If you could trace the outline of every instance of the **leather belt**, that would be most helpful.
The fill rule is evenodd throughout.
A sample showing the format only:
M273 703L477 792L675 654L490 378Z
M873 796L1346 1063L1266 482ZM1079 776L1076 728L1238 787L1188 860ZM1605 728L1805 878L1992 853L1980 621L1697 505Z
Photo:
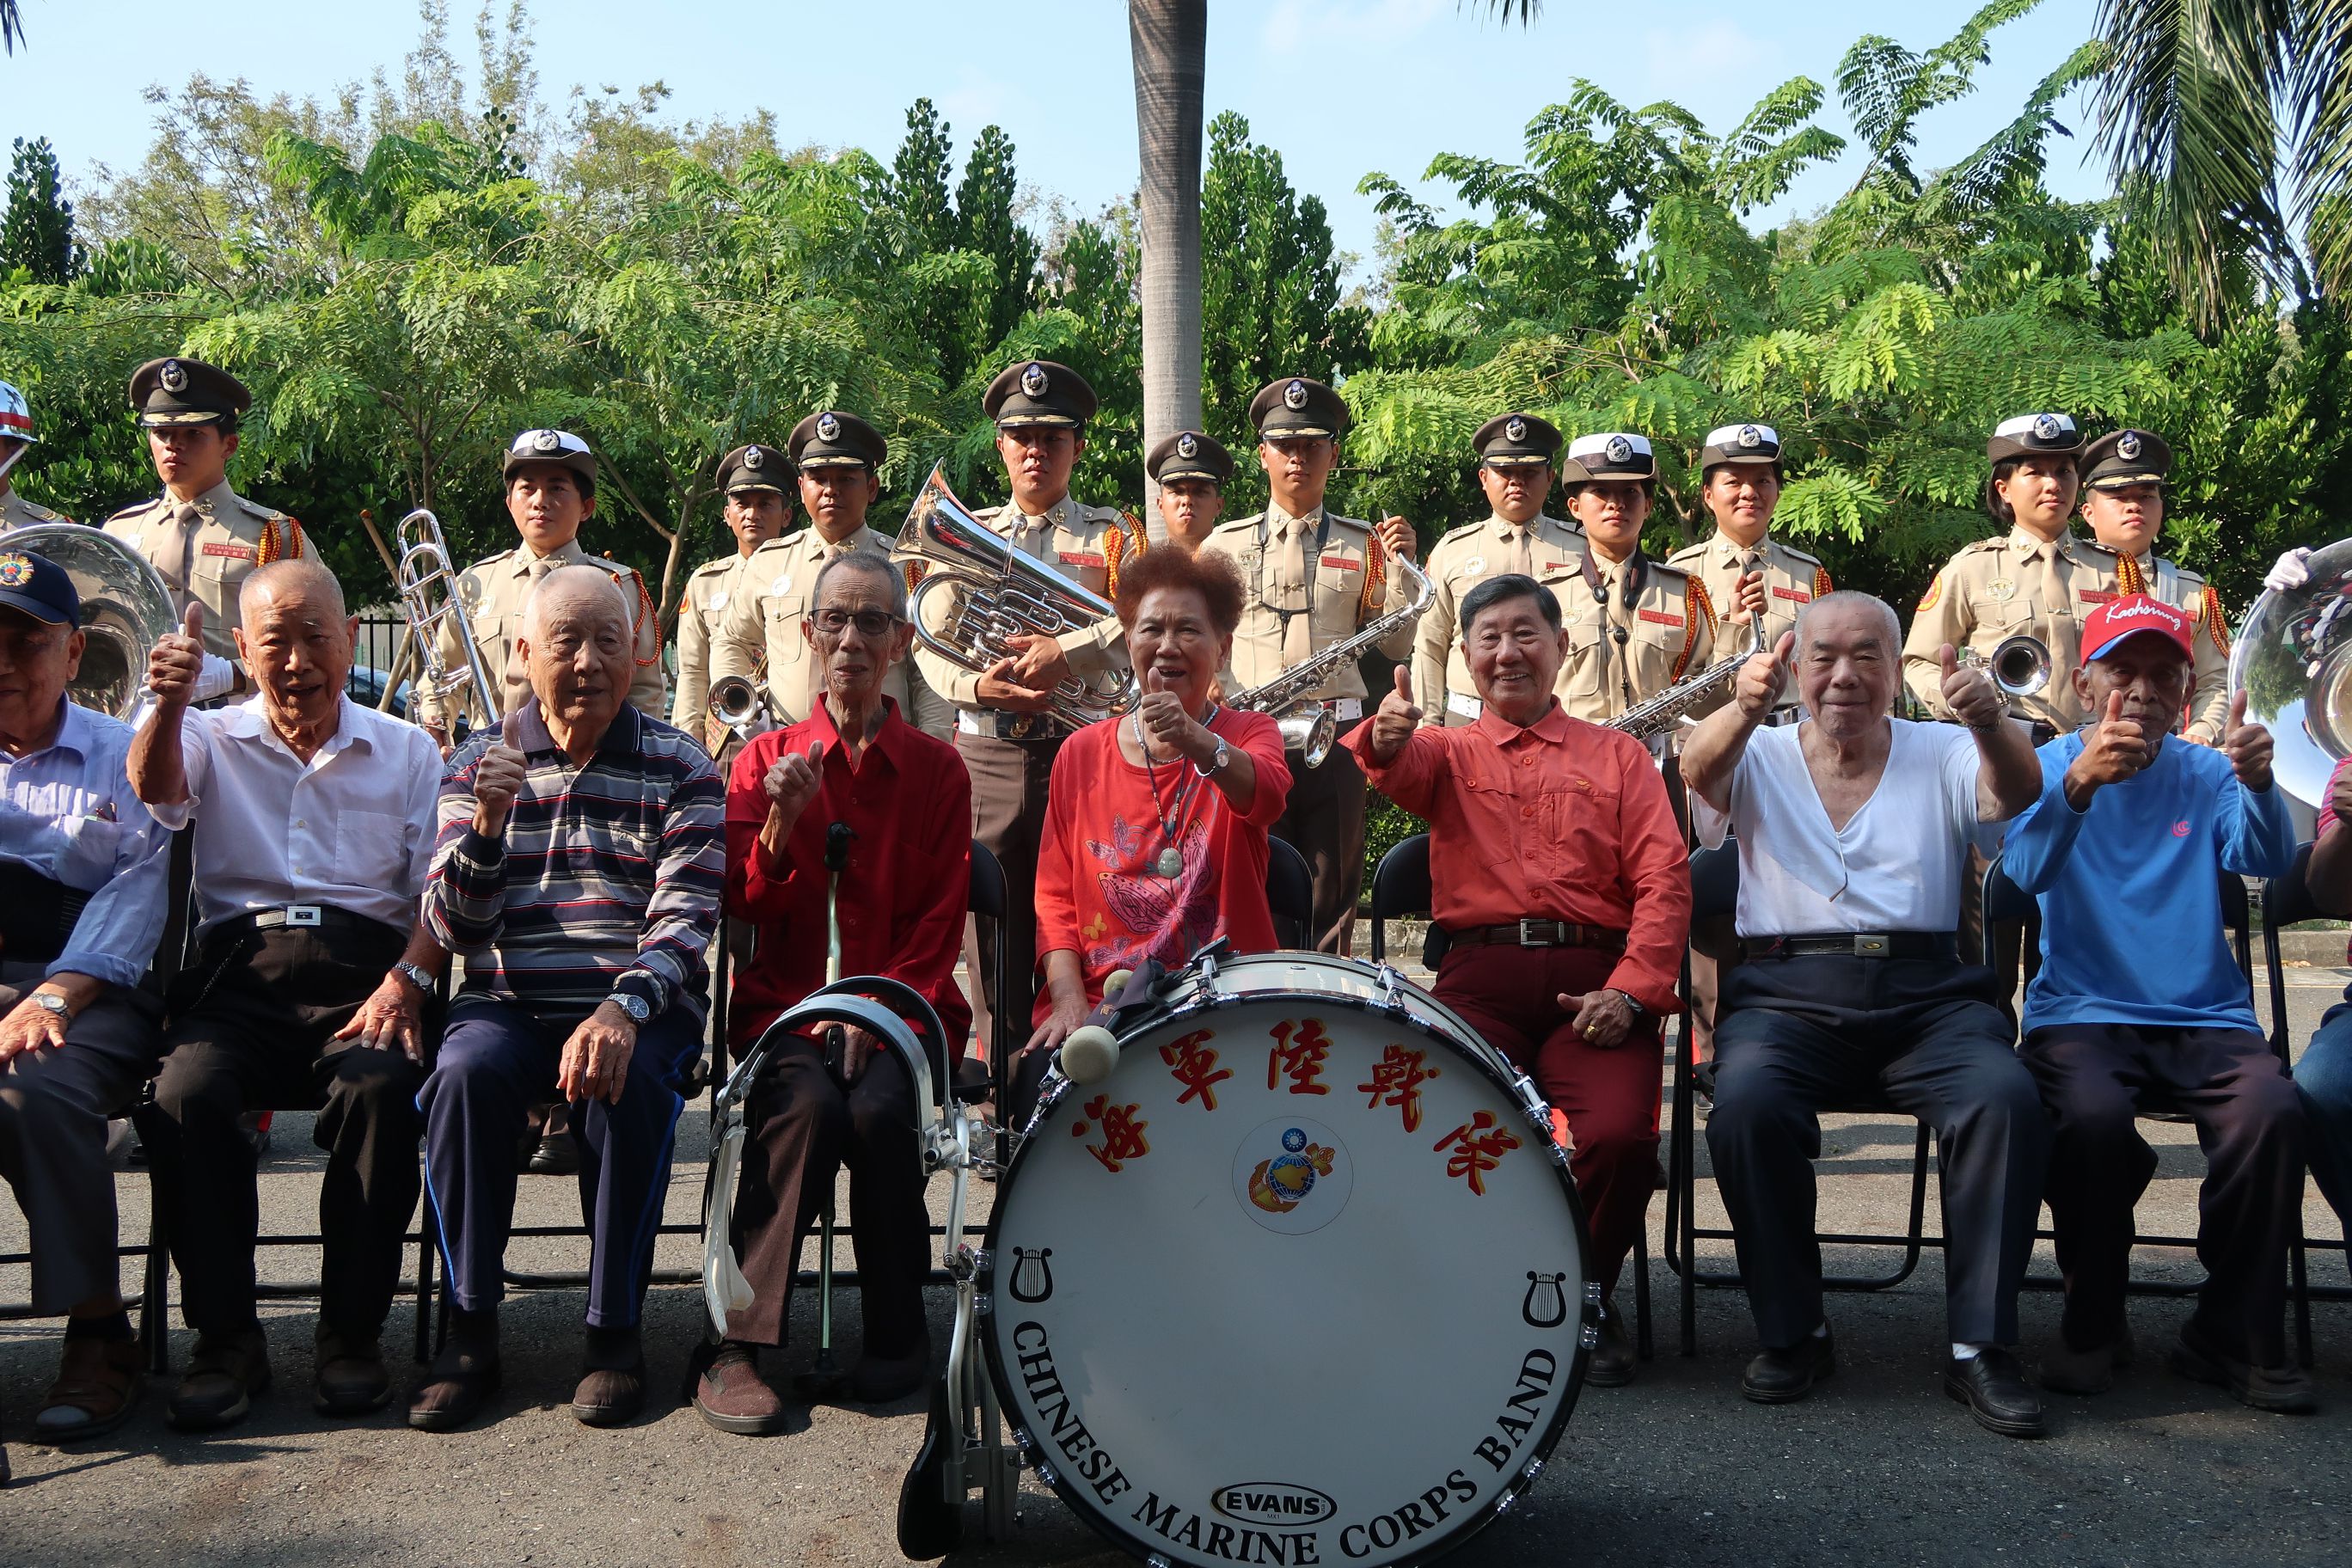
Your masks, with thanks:
M205 931L203 945L240 939L248 934L279 929L394 930L385 923L327 904L291 904L285 906L247 911L225 919Z
M989 709L958 709L957 728L961 733L1018 741L1058 741L1072 733L1050 715L1013 712Z
M1867 932L1800 933L1772 937L1743 938L1740 944L1743 956L1750 961L1818 955L1914 959L1956 959L1958 950L1955 932L1894 931Z
M1490 945L1528 948L1587 948L1622 953L1626 944L1627 931L1555 920L1529 918L1509 924L1447 930L1449 944L1458 947Z

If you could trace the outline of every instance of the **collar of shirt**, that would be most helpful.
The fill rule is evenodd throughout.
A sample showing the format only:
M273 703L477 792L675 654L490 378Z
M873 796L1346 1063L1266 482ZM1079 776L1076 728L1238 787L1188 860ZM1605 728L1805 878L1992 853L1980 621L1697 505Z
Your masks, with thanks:
M1071 514L1074 509L1071 498L1066 494L1040 514L1030 514L1020 510L1017 500L1009 504L1016 519L1014 526L1016 533L1034 529L1047 529L1071 526Z
M511 575L527 576L541 561L555 561L566 565L585 563L590 560L576 536L562 545L542 555L533 552L527 542L519 545L512 557Z
M1769 533L1761 537L1752 545L1742 545L1718 530L1708 542L1709 560L1717 565L1744 564L1747 558L1752 554L1759 563L1769 562L1771 554L1771 541Z
M565 766L571 766L568 753L561 752L545 722L536 694L532 694L516 710L518 735L526 760L552 752L563 758ZM633 705L624 702L617 716L601 737L591 763L610 753L634 757L639 750L639 716Z
M225 479L197 497L194 503L201 515L209 521L235 516L239 508L239 500L228 480Z
M265 698L257 695L246 701L219 709L215 721L219 734L243 740L257 740L291 758L296 755L269 721ZM323 743L307 766L316 768L352 745L371 749L369 738L353 716L360 710L346 693L340 697L335 733Z
M2028 561L2038 558L2047 552L2053 560L2066 558L2072 555L2076 540L2070 531L2063 531L2053 540L2043 540L2021 524L2014 527L2008 538L2008 546Z
M1269 538L1285 538L1291 528L1295 527L1301 531L1308 531L1318 525L1326 513L1326 507L1318 506L1303 516L1294 518L1270 500L1265 514Z
M866 758L881 757L894 772L902 772L898 750L903 733L908 728L894 700L885 695L882 700L884 716L866 749ZM826 701L814 702L810 718L794 729L804 729L827 746L826 763L828 772L837 760L845 770L847 766L845 743Z
M1497 748L1506 748L1514 744L1539 742L1551 745L1562 744L1569 736L1571 720L1555 698L1546 711L1532 726L1518 726L1503 718L1491 704L1482 704L1483 711L1470 728Z
M71 752L78 760L88 761L95 738L90 722L91 714L61 697L62 718L56 733L46 747L15 757L0 750L0 772L29 763L55 752Z

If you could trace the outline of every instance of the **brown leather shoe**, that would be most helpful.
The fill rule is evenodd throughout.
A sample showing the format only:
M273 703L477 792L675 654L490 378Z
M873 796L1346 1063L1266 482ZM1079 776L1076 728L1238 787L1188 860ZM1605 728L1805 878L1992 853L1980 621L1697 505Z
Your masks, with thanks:
M790 1413L776 1391L759 1375L756 1346L730 1341L719 1345L709 1366L696 1381L692 1399L695 1409L715 1428L740 1435L768 1436L785 1430Z
M191 1431L215 1430L241 1421L249 1414L252 1397L267 1391L271 1378L265 1334L258 1326L226 1335L199 1334L188 1369L167 1404L167 1421L176 1428Z
M1622 1315L1616 1310L1612 1296L1603 1302L1600 1342L1588 1356L1584 1380L1587 1386L1613 1387L1629 1384L1634 1378L1638 1360L1635 1347Z
M340 1334L321 1325L316 1337L314 1408L326 1415L354 1416L372 1413L388 1405L393 1392L378 1334L362 1336Z
M141 1350L135 1339L110 1340L89 1336L68 1336L64 1342L59 1372L35 1419L35 1436L44 1443L63 1444L103 1435L121 1426L132 1412L142 1386Z
M576 1388L570 1410L583 1426L604 1427L623 1426L642 1412L646 1397L646 1363L638 1331L590 1328L583 1375Z
M502 1366L494 1338L486 1343L465 1342L453 1334L431 1364L425 1381L413 1395L406 1420L413 1429L438 1432L455 1430L470 1422L499 1390L502 1376Z

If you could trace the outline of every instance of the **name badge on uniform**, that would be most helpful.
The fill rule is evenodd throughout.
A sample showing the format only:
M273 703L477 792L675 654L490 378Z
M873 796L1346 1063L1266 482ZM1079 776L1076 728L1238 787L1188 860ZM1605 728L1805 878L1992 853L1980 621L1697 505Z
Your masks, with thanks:
M768 595L780 596L789 593L793 580L792 575L788 571L771 580L766 591Z
M1683 616L1665 612L1648 609L1643 609L1638 612L1639 620L1673 627L1681 627L1685 624Z
M1811 602L1812 596L1809 592L1783 586L1775 586L1771 591L1774 597L1791 600L1801 604Z
M1061 564L1102 568L1105 563L1103 554L1080 552L1063 551L1058 552L1058 560Z
M249 561L256 559L256 551L254 546L233 542L207 542L203 545L201 553L205 556Z
M2112 592L2090 589L2082 589L2077 591L2077 596L2084 602L2091 604L2102 604L2113 601L2120 595Z
M1352 559L1344 555L1324 555L1318 558L1319 566L1339 570L1355 570L1359 568L1359 563Z

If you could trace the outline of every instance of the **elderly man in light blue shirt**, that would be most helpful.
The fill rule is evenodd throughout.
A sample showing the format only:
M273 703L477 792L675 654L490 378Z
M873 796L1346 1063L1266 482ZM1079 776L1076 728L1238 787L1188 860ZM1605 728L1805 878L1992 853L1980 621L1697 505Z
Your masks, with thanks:
M65 571L38 554L0 548L0 1166L29 1223L35 1311L68 1317L60 1373L36 1420L43 1441L66 1442L110 1430L128 1415L138 1394L140 1357L119 1290L114 1180L106 1154L108 1118L134 1099L158 1062L160 1004L139 987L165 921L165 836L131 791L124 766L132 731L120 721L75 705L64 696L83 652L79 595Z

